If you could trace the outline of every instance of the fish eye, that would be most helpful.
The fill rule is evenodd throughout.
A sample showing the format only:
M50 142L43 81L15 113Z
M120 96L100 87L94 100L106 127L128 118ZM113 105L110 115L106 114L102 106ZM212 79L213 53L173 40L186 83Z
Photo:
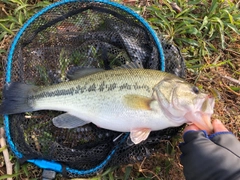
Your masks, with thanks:
M195 94L199 94L199 90L195 85L192 89Z

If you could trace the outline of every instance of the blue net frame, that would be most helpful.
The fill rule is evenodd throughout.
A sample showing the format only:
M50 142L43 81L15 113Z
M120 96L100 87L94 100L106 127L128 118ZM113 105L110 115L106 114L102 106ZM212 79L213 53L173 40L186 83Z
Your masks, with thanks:
M35 19L53 8L60 6L67 3L86 2L92 2L103 3L120 9L126 12L138 20L148 31L153 38L157 47L160 59L159 58L160 64L160 70L165 72L165 62L163 49L160 41L156 33L145 20L145 19L129 8L120 4L106 0L85 1L77 0L64 0L52 4L43 9L30 18L17 33L10 47L7 59L6 76L5 83L11 83L12 60L15 49L22 35L29 26L29 25L33 23ZM109 154L104 161L95 167L91 169L87 170L81 170L73 169L69 167L66 167L65 170L72 174L83 175L94 174L100 170L109 162L111 158L117 150L118 146L116 146ZM52 170L63 174L63 168L61 164L57 162L40 159L32 159L26 161L32 163L41 168L46 169ZM21 151L20 153L11 138L10 132L9 121L9 116L4 114L4 122L7 140L8 143L12 151L18 159L23 157ZM119 143L120 144L125 141L129 134L127 132L121 139Z

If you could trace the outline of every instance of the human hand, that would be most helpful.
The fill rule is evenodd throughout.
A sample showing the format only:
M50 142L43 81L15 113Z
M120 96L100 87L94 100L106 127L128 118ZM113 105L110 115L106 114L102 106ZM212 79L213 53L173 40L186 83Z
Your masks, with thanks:
M240 143L234 135L230 132L227 129L219 120L214 120L212 124L213 125L214 133L209 135L204 130L200 130L197 126L193 125L188 126L184 129L183 134L184 143L181 143L179 146L182 152L181 159L181 163L184 167L183 171L185 176L187 180L209 180L207 179L215 180L225 180L240 179Z
M213 129L214 133L223 132L229 132L229 130L224 126L220 120L216 119L214 121L213 119L212 126L213 124ZM185 127L184 131L183 129L183 134L184 134L188 131L194 130L192 131L198 131L202 129L199 129L196 125L192 124L190 125Z

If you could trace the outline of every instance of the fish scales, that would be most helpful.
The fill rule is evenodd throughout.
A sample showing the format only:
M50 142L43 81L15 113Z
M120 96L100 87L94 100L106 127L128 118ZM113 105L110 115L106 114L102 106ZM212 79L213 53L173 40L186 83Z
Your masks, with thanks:
M151 98L153 86L159 82L164 76L166 74L159 71L137 70L111 70L100 73L90 75L76 80L41 88L35 88L33 92L31 92L28 101L31 107L34 107L34 110L51 109L61 111L66 111L75 116L80 117L84 120L93 122L101 127L102 125L95 120L100 118L100 119L108 122L103 126L105 127L120 131L130 131L131 126L133 126L138 122L139 125L144 124L148 121L148 117L153 115L159 118L162 114L156 114L155 112L131 109L124 104L124 96L130 94L137 94L137 95ZM130 125L129 128L121 128L124 124ZM113 120L117 124L115 129L112 124ZM129 117L133 118L132 123L129 121ZM139 115L142 118L136 119ZM140 124L138 121L140 119Z
M73 105L78 106L79 109L83 108L86 109L85 105L86 106L97 109L96 108L102 105L106 106L107 105L101 102L105 102L110 97L116 102L120 103L122 96L128 93L132 93L151 97L152 87L159 81L159 77L160 74L153 79L153 75L156 73L149 74L144 71L140 70L139 71L133 70L119 70L115 71L108 71L101 73L94 74L74 81L71 81L51 86L38 89L36 88L34 92L29 94L34 94L29 97L29 102L34 105L35 109L40 109L44 108L51 109L63 110L68 107ZM61 104L59 108L57 108L57 104ZM100 103L97 105L98 101Z
M149 72L145 70L117 70L111 71L112 70L101 73L94 74L77 80L54 85L42 88L37 87L30 94L34 95L29 96L29 100L37 100L41 99L43 100L46 98L49 102L51 98L57 97L58 101L65 97L80 96L84 99L84 95L88 95L93 94L93 96L97 96L100 93L105 94L106 98L111 94L108 93L122 94L128 92L134 91L134 93L139 93L143 95L147 95L151 96L153 86L159 82L164 77L165 73L159 72L160 71Z
M31 111L46 110L52 110L63 111L67 112L52 119L54 125L60 128L74 128L85 124L91 122L100 127L111 130L123 132L130 132L130 137L133 142L137 144L146 139L151 131L159 130L184 124L190 122L195 123L199 128L211 131L212 127L210 123L214 105L214 99L207 94L200 92L195 86L172 74L148 69L123 69L102 71L95 73L91 70L91 74L85 75L75 80L45 87L39 87L18 83L10 83L4 90L4 99L0 109L0 114L13 114Z

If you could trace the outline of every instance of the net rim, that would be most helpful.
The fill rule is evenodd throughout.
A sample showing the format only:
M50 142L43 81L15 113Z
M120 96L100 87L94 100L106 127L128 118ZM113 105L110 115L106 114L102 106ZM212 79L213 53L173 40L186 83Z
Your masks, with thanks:
M118 3L112 2L108 0L63 0L58 2L57 2L47 6L35 14L28 20L24 23L15 36L10 46L9 52L7 57L6 74L5 83L10 83L11 79L12 61L14 52L19 40L25 31L34 21L37 18L48 11L56 7L69 3L77 3L77 2L81 3L90 2L101 3L109 5L120 9L131 15L139 21L148 31L154 40L157 47L160 59L159 58L160 64L160 70L165 72L165 61L163 49L160 41L155 31L151 27L146 20L134 11L127 7ZM50 169L63 174L63 168L61 164L56 162L42 159L32 159L27 161L34 164L39 167L45 169ZM4 123L7 141L10 147L10 148L17 158L23 158L23 153L19 152L17 148L12 140L10 133L9 120L9 116L4 114ZM67 171L78 175L86 175L90 173L96 173L98 169L103 167L111 159L111 155L116 151L113 149L109 156L106 159L106 160L91 171L89 170L85 172L67 167L66 168Z
M126 12L134 17L146 27L148 31L151 35L157 46L158 52L159 52L160 62L160 69L161 71L165 71L165 61L163 49L160 41L155 31L154 31L146 20L134 11L127 7L120 4L113 2L108 1L110 0L63 0L58 2L57 2L50 5L44 8L32 16L20 29L15 36L10 47L10 49L7 58L6 78L5 80L8 84L11 80L11 68L13 55L18 42L24 32L28 27L30 24L34 22L34 20L43 14L55 7L68 3L72 3L81 2L81 3L86 2L93 2L106 4L111 6L116 7Z

